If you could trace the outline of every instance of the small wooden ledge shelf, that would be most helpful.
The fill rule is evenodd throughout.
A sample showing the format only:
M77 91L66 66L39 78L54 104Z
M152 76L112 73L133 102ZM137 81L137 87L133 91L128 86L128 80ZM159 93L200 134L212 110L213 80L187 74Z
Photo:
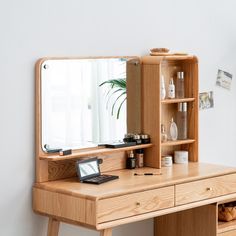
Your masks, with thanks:
M234 230L236 230L236 220L231 220L233 221L227 222L218 221L218 228L217 233L219 234Z
M161 104L171 104L175 103L188 102L192 102L196 99L194 98L184 98L180 99L167 99L161 100Z
M161 146L172 146L181 145L194 143L196 141L193 139L186 139L188 140L183 140L169 141L162 143L161 142Z
M73 159L77 159L81 157L91 156L108 154L111 153L116 153L126 151L134 150L139 149L143 149L148 148L153 146L153 144L149 143L151 144L144 144L126 147L120 148L109 148L99 147L95 149L78 150L72 151L72 155L60 156L57 154L45 154L39 156L40 160L54 161L67 160Z

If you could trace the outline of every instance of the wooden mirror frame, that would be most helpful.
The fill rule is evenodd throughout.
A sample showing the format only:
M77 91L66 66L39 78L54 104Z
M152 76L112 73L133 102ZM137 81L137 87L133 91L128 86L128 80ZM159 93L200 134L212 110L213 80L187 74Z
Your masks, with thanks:
M81 156L102 155L104 154L104 150L100 147L95 147L83 149L76 149L73 153L74 156L70 156L71 162L68 162L67 156L61 158L60 159L58 155L45 153L42 149L42 105L41 98L42 100L41 73L41 68L43 63L47 60L63 60L67 59L71 60L75 59L102 59L123 58L127 59L127 72L126 70L128 80L127 81L127 103L127 132L141 132L141 65L140 58L136 56L117 56L113 57L54 57L47 57L39 59L36 64L35 71L36 84L35 82L36 98L35 97L36 107L36 112L35 110L36 118L36 181L39 182L58 179L59 178L69 177L71 175L73 176L75 171L74 168L74 163L75 159ZM120 165L124 166L123 160ZM66 177L64 174L66 168ZM119 149L118 151L120 152L123 150ZM67 162L63 162L63 160L67 160ZM57 163L57 157L59 161ZM120 168L119 164L117 168ZM116 152L118 150L113 150ZM103 168L106 170L106 167Z

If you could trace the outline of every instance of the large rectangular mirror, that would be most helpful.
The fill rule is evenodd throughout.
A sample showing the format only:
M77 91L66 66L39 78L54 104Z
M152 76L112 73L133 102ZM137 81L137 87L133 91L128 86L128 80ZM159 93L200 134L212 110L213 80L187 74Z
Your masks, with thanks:
M120 140L122 140L127 130L127 64L132 58L97 58L95 59L50 59L44 60L41 64L40 72L41 78L41 117L42 141L41 139L42 148L45 152L44 145L46 144L51 148L67 148L76 149L93 147L99 144ZM137 70L135 71L140 72L137 67L138 63L134 61L132 64L136 66ZM134 71L129 75L134 76Z

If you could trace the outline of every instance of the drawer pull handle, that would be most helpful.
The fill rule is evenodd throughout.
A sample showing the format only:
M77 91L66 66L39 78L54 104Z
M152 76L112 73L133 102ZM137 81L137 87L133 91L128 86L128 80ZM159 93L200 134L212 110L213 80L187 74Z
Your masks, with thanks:
M136 206L140 206L142 204L140 202L136 202Z
M207 191L212 191L214 189L211 187L207 187Z

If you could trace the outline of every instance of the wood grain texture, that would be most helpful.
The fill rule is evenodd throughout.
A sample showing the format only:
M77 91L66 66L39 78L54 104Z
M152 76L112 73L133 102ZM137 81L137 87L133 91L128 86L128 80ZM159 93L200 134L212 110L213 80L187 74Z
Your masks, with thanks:
M167 99L169 98L162 100L161 99L161 104L170 104L174 103L187 102L191 102L195 101L195 98L188 98L176 99L178 98L172 99Z
M43 152L42 149L42 142L41 144L42 136L42 131L41 126L42 120L41 113L41 66L43 62L41 59L37 61L35 68L35 118L36 119L35 126L35 132L36 154L36 182L41 182L48 181L48 163L49 162L40 160L39 157Z
M77 159L85 157L89 157L100 156L117 153L122 152L131 151L129 150L143 149L148 148L153 146L153 144L149 143L151 144L144 144L131 146L119 148L109 148L99 147L88 149L73 150L72 153L72 154L64 156L59 156L59 154L49 154L45 153L39 156L40 160L55 161L60 161Z
M229 167L224 167L220 165L216 165L201 163L197 163L193 162L185 165L183 164L175 164L171 167L163 167L161 170L162 175L144 176L134 176L134 173L144 173L148 172L155 173L160 173L160 170L153 168L148 168L148 167L131 170L126 169L122 170L107 172L109 174L118 175L119 179L109 182L100 186L82 183L79 183L77 178L64 179L42 183L36 183L35 187L54 192L62 193L83 198L98 199L103 199L117 196L121 196L125 194L134 193L158 188L163 187L167 187L172 185L186 183L199 180L218 176L227 174L236 173L236 169ZM195 189L190 187L190 191Z
M236 232L236 220L232 220L234 221L224 222L218 222L218 234L221 234L225 232L232 231Z
M128 69L128 75L134 79L140 76L140 63L138 69L131 66L133 61L140 61L139 57L129 57L125 56L123 57L89 57L85 58L71 57L62 57L58 58L52 57L43 58L38 60L35 67L35 81L36 79L35 88L35 114L36 120L35 124L36 142L36 182L44 182L57 179L70 177L75 175L73 163L72 161L61 163L50 163L47 161L59 161L72 159L76 159L82 157L96 155L100 156L107 155L117 152L117 150L111 149L110 150L106 149L100 150L100 148L93 148L84 150L68 156L60 157L58 156L45 154L42 149L42 114L41 81L41 68L43 63L48 60L82 59L117 58L126 58L129 64ZM140 127L140 118L139 120L135 120L136 124L135 123L136 128ZM140 106L137 102L136 111L140 113ZM132 116L129 120L131 124ZM135 87L138 88L138 82ZM124 153L127 150L123 150ZM136 97L140 94L137 94L136 96Z
M112 229L107 229L103 230L100 232L100 236L112 236Z
M235 193L236 191L236 174L229 174L231 175L226 175L218 177L206 179L207 180L201 180L183 184L180 184L176 186L176 205L179 205L202 200L215 197L220 196L227 194Z
M146 213L139 215L121 219L113 221L111 221L103 223L97 225L97 229L103 229L107 228L114 227L124 224L135 222L152 218L165 215L171 214L176 212L180 212L188 209L192 209L198 207L207 205L211 204L215 204L219 201L225 200L229 198L230 197L236 196L236 194L232 194L228 195L225 195L218 197L204 200L196 202L183 205L177 206L170 208L165 209L152 212Z
M152 190L136 193L121 196L107 199L99 200L98 203L97 213L98 215L98 223L109 221L142 214L148 212L156 211L162 209L174 206L174 186L169 187Z
M205 206L196 208L163 216L155 218L154 235L157 236L216 236L216 207L215 205L207 205Z
M58 236L59 230L59 228L60 222L55 219L51 217L50 216L48 223L48 229L47 236Z
M236 234L236 230L231 230L233 231L229 231L222 233L218 233L217 236L235 236Z
M70 160L54 161L49 161L48 164L48 177L49 181L57 180L62 179L69 178L77 176L76 169L76 160L72 159L73 160L68 159ZM113 154L100 156L98 158L103 160L103 162L100 166L101 173L102 172L104 172L117 170L124 169L126 166L126 161L127 153L125 152L119 152ZM85 157L82 159L87 159L90 157Z
M59 217L83 223L90 225L96 225L96 214L95 203L88 199L83 199L76 197L54 192L46 191L42 189L34 188L33 191L33 207L34 211L52 216Z
M189 153L189 161L198 161L198 61L195 56L187 55L189 56L157 57L142 57L142 89L143 87L142 96L142 129L144 133L150 134L152 142L155 146L151 149L148 149L145 165L150 167L161 168L161 156L166 154L173 155L175 150L187 150ZM167 133L169 133L170 122L173 117L175 122L176 122L179 101L180 102L188 102L188 140L172 142L169 142L161 144L160 140L161 124L165 126ZM173 78L176 84L177 71L184 71L185 77L185 99L170 99L160 100L160 87L161 77L163 74L166 90L167 92L170 79Z
M145 166L157 168L161 168L161 164L160 137L160 93L159 95L160 88L160 84L159 80L161 71L160 70L160 64L153 65L149 65L143 64L142 67L142 125L142 132L150 135L151 141L154 145L152 148L146 151L145 162Z
M141 133L141 61L137 59L132 59L134 60L129 60L127 63L127 115L127 132L130 133Z

